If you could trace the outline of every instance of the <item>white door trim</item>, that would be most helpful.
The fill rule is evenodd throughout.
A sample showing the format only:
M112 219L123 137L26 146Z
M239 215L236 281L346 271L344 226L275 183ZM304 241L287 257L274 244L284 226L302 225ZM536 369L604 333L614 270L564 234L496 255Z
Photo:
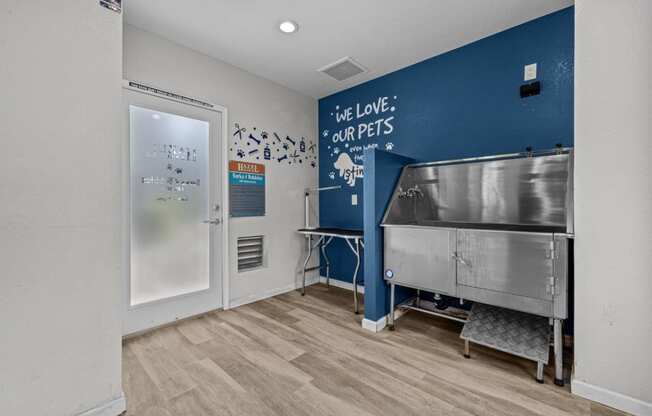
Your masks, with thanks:
M220 189L222 204L222 239L221 244L222 266L222 309L230 309L230 279L229 240L230 211L228 169L229 156L228 111L226 107L203 100L192 97L179 92L171 92L163 88L147 83L124 79L122 88L164 99L220 113L222 117L221 146L221 184ZM124 268L123 279L127 280L129 271L129 257L127 253L122 262ZM129 201L129 186L123 186L122 196L124 201ZM124 229L127 231L123 241L128 244L129 237L128 220L124 219ZM126 166L130 165L127 160ZM125 164L122 169L125 171Z

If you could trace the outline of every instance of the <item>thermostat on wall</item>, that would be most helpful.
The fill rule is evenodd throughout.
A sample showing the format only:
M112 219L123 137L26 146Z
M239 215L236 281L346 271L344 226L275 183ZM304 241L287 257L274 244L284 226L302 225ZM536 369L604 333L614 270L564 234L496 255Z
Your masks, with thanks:
M533 64L525 65L524 68L524 81L528 81L533 80L537 78L537 63L531 63Z

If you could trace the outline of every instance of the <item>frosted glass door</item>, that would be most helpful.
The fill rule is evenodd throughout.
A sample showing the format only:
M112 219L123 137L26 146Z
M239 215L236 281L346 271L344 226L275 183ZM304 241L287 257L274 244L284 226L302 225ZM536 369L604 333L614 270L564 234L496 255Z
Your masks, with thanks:
M129 105L131 222L130 275L130 305L134 306L206 290L210 287L210 228L204 221L210 218L209 167L209 122L141 107Z

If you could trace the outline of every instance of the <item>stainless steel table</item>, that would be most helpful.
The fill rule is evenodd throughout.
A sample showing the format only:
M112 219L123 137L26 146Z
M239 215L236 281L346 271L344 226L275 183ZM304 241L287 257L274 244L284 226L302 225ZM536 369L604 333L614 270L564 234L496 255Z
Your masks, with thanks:
M296 231L299 233L305 235L307 242L307 255L303 264L302 295L305 295L306 272L326 267L327 286L330 282L330 262L326 253L326 248L334 238L340 238L346 241L347 244L356 258L356 264L352 279L354 296L354 313L358 315L359 311L357 292L358 276L361 260L361 248L364 248L363 231L359 230L336 228L303 228ZM320 246L322 255L326 263L324 266L320 265L312 267L306 267L312 255L312 250ZM313 237L318 240L313 245Z

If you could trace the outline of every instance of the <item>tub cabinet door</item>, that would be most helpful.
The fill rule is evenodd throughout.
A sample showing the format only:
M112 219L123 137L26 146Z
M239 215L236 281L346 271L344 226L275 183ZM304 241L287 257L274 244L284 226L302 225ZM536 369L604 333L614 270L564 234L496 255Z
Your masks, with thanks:
M456 266L453 256L456 243L456 229L451 229L420 227L385 227L384 232L384 261L385 278L390 277L396 284L452 296L456 295L455 270Z
M553 235L548 233L533 233L458 229L456 254L457 264L457 281L460 286L461 294L472 293L482 294L482 298L478 299L478 295L472 296L479 301L546 315L551 313L553 294L552 286L553 266ZM491 295L502 297L499 303L491 300Z

